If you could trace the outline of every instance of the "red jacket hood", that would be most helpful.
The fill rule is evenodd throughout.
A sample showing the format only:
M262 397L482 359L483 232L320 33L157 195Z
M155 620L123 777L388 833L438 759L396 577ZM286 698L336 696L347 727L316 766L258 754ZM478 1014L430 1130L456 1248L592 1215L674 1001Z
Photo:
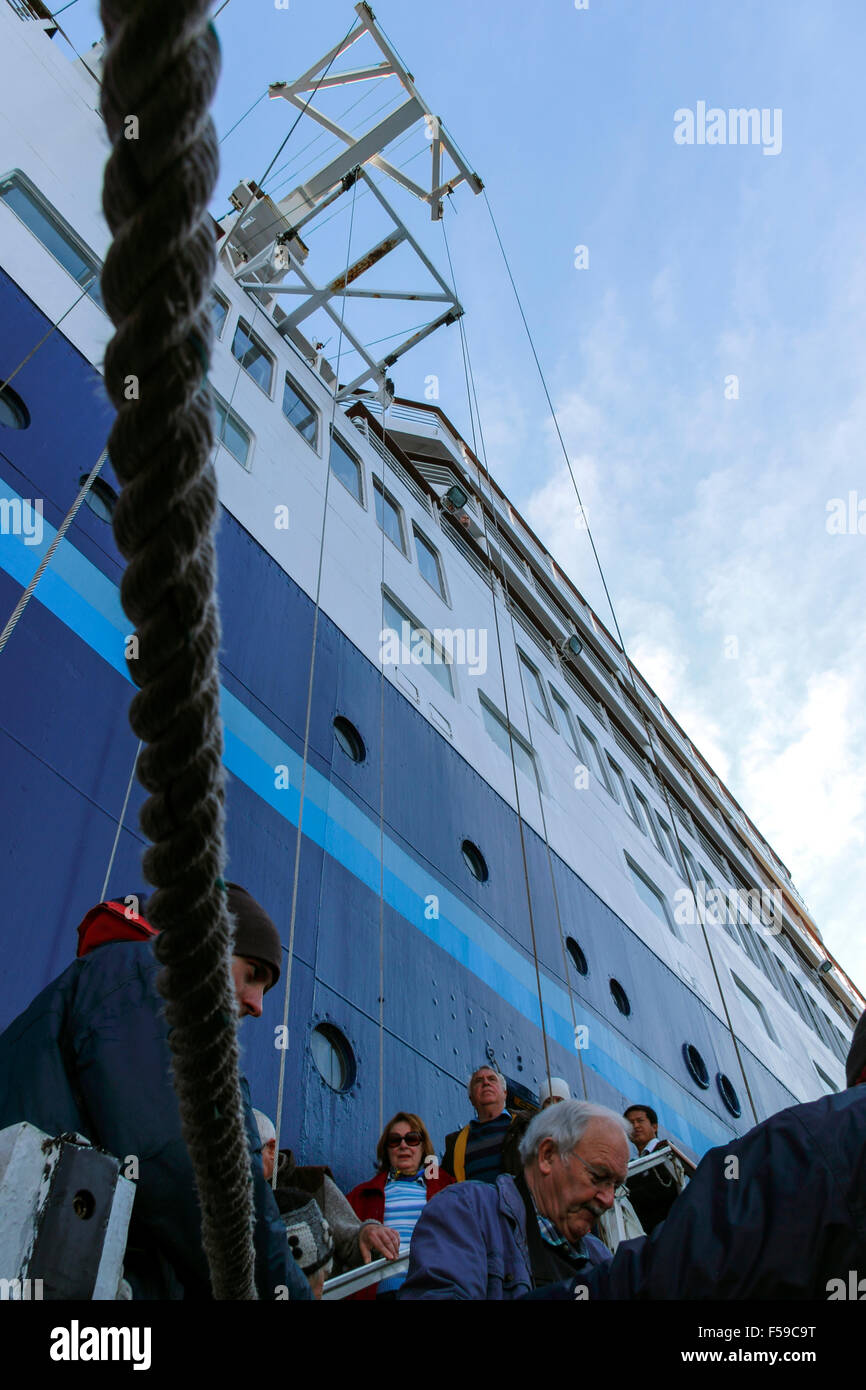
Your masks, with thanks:
M91 909L78 926L78 942L77 957L83 957L97 947L110 942L150 940L159 933L146 920L119 901L106 901Z

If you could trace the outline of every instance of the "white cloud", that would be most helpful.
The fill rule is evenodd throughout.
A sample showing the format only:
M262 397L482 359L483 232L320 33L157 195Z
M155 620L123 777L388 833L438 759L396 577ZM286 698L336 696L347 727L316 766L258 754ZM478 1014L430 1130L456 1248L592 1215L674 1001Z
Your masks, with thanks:
M866 831L866 747L861 710L866 708L866 646L861 596L866 537L827 536L826 499L858 485L866 423L866 356L859 330L832 315L798 339L793 360L781 333L755 328L750 311L759 300L751 288L760 268L745 266L740 277L742 317L719 333L706 358L717 363L707 386L692 396L665 386L666 366L645 357L613 294L604 299L597 323L586 325L580 348L587 367L579 386L561 391L557 410L631 656L647 679L789 867L828 942L856 982L866 985L866 952L850 887L866 891L866 869L859 868ZM574 493L564 464L544 423L543 481L516 502L605 622L610 622L586 537L574 528ZM821 377L830 344L851 370L849 387L833 412L820 395L813 415L799 418L799 409ZM741 376L741 399L725 401L722 378L730 370ZM651 292L657 306L668 302L669 278L662 276ZM786 375L785 401L772 401L782 371ZM736 638L737 656L725 656L725 642Z

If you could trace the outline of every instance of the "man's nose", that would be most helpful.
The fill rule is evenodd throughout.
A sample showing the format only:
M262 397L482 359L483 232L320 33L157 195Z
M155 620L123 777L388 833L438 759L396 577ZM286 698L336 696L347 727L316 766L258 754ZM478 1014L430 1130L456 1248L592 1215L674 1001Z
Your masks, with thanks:
M244 992L243 1001L247 1013L255 1018L261 1017L262 1013L262 1003L260 993L255 990L250 989Z
M606 1211L614 1206L615 1200L615 1194L613 1189L607 1188L602 1192L597 1194L598 1203L603 1206Z

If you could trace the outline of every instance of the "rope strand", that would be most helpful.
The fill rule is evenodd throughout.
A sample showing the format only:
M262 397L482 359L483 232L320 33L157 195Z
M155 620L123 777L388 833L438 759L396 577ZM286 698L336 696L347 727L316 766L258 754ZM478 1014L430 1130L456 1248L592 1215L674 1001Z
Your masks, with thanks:
M150 844L143 857L144 875L155 887L147 913L160 932L156 945L181 1121L201 1204L202 1236L215 1298L255 1300L251 1161L238 1072L237 1005L230 969L233 932L224 889L224 773L218 656L220 639L214 535L219 512L210 399L203 387L213 335L208 303L216 254L208 206L218 172L218 144L209 111L219 69L219 44L203 0L102 0L101 13L107 39L101 105L112 148L104 175L103 208L113 236L102 274L103 302L117 329L105 352L105 385L118 413L107 446L122 489L112 522L117 545L128 561L120 589L124 610L136 627L137 655L128 668L138 691L130 706L130 725L143 744L137 776L149 794L139 819Z

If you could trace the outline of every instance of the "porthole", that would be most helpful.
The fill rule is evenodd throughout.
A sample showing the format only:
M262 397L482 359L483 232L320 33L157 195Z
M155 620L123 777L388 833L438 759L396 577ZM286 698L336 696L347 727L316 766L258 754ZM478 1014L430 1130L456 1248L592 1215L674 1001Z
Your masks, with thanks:
M737 1119L741 1114L741 1105L736 1091L730 1079L722 1073L717 1073L716 1081L723 1103L731 1114Z
M14 389L3 381L0 385L0 425L10 428L22 430L28 428L31 422L30 414L24 402Z
M332 723L337 741L342 749L351 760L357 763L363 762L366 755L366 750L364 742L359 732L349 720L342 716L337 716Z
M576 940L569 935L566 939L566 948L574 966L578 973L583 976L588 975L588 964L584 952Z
M705 1061L695 1046L690 1043L683 1043L683 1054L687 1068L692 1078L701 1089L707 1089L709 1085L709 1075Z
M101 478L96 478L92 484L85 501L88 506L99 519L105 522L111 522L116 504L118 500L118 494L111 485ZM83 486L87 480L88 474L82 474L79 479L79 487Z
M610 993L619 1012L625 1016L629 1016L631 1012L631 1005L627 994L623 987L617 980L612 978L609 983Z
M481 852L475 844L467 839L462 842L461 850L464 861L473 877L480 882L486 882L489 877L489 873L486 862Z
M314 1028L311 1037L311 1050L314 1063L321 1077L330 1088L337 1092L344 1092L350 1089L355 1080L356 1070L355 1058L351 1046L343 1034L333 1025L325 1023Z

